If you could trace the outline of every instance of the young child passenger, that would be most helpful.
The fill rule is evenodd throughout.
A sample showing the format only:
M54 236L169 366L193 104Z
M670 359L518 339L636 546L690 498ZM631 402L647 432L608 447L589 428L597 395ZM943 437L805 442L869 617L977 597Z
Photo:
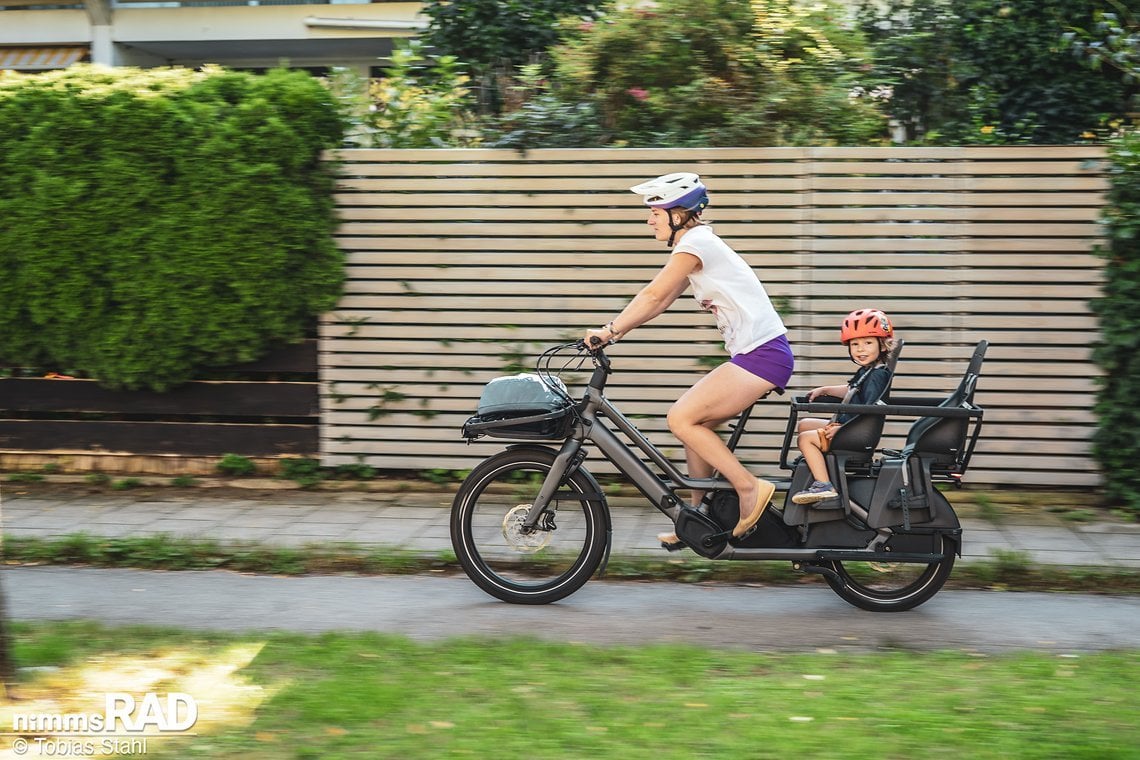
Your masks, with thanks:
M848 404L869 404L880 398L890 379L890 373L885 363L889 353L894 347L893 328L887 316L878 309L860 309L850 313L844 320L841 329L841 342L847 347L851 360L860 367L845 385L823 386L813 389L807 396L808 401L814 401L823 396L839 397ZM809 418L799 421L797 445L815 481L808 488L793 494L792 501L797 504L811 504L838 496L837 492L830 481L824 454L830 447L830 441L841 425L854 415L840 413L831 420Z

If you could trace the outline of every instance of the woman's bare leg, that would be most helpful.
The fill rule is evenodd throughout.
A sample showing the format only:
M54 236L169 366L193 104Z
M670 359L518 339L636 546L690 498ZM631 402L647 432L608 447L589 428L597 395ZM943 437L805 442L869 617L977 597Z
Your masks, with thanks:
M766 393L774 389L774 385L731 363L724 363L706 375L680 397L669 411L668 422L671 431L685 446L690 475L694 477L708 477L715 470L731 483L737 493L742 513L756 503L760 493L758 481L739 461L714 429L718 425L734 417Z

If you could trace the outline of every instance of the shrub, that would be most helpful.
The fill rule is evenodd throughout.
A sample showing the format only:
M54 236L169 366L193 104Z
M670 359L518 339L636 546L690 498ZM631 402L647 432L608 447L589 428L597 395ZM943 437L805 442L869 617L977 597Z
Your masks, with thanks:
M225 474L235 476L253 474L256 470L256 466L254 462L248 458L240 455L232 454L225 454L216 464L216 469Z
M1113 165L1108 203L1104 212L1108 245L1100 251L1105 259L1103 296L1091 304L1100 320L1100 342L1094 347L1093 358L1105 371L1098 390L1095 411L1100 423L1093 439L1095 455L1103 466L1107 496L1140 515L1140 444L1133 433L1140 424L1140 272L1140 131L1125 134L1111 146L1110 155Z
M367 79L348 69L337 69L327 82L349 127L345 142L353 147L406 148L466 147L479 145L480 133L474 117L468 110L469 97L468 76L462 73L455 56L428 54L420 41L398 42L382 79Z
M0 247L0 360L9 364L68 368L110 387L163 389L189 379L198 368L254 361L276 345L301 339L315 315L334 306L343 280L342 256L334 244L333 171L321 152L340 144L343 128L331 95L307 73L278 70L262 76L221 71L108 69L82 66L45 74L0 76Z
M1062 39L1069 30L1091 26L1101 0L923 0L862 0L864 26L875 38L878 83L893 87L892 113L908 130L908 138L945 144L1030 143L1071 143L1091 138L1095 131L1124 115L1133 87L1121 82L1117 73L1090 71Z
M480 113L499 113L502 103L500 88L510 79L509 72L513 68L533 61L561 39L568 24L587 22L597 16L603 3L591 0L448 0L427 0L421 12L432 20L423 35L424 42L432 48L455 58L478 84L477 99Z
M839 21L846 12L835 2L802 3L795 0L677 0L664 9L634 4L617 8L593 24L586 24L550 52L555 64L551 79L558 97L569 104L589 104L616 145L708 145L855 144L883 140L887 122L870 100L856 97L857 75L869 52L859 31L845 29Z
M312 458L300 457L290 457L279 460L279 468L281 477L295 481L304 487L312 487L324 479L326 474L318 461Z

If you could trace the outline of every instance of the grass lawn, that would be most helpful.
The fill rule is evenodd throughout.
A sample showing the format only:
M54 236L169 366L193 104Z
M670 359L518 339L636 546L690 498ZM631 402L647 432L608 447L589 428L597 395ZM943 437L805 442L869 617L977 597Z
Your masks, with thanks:
M424 644L389 635L205 634L145 628L105 628L91 623L35 623L15 626L16 657L21 670L13 698L0 704L0 731L9 732L17 713L101 713L105 692L183 692L194 697L200 714L191 736L149 738L146 758L584 758L955 758L1140 758L1140 697L1135 685L1140 672L1140 651L1086 654L1044 653L987 656L976 652L919 653L903 651L858 653L824 650L799 654L735 652L684 646L606 647L512 639L463 639ZM0 735L0 757L16 740Z

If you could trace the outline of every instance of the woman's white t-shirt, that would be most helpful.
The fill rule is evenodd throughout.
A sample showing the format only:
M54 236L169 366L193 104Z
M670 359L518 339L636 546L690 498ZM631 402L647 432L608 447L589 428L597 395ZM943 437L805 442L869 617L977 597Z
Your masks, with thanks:
M701 260L701 269L688 276L693 293L701 309L713 313L730 356L745 353L787 332L786 328L758 278L746 262L705 224L688 229L671 253L691 253Z

